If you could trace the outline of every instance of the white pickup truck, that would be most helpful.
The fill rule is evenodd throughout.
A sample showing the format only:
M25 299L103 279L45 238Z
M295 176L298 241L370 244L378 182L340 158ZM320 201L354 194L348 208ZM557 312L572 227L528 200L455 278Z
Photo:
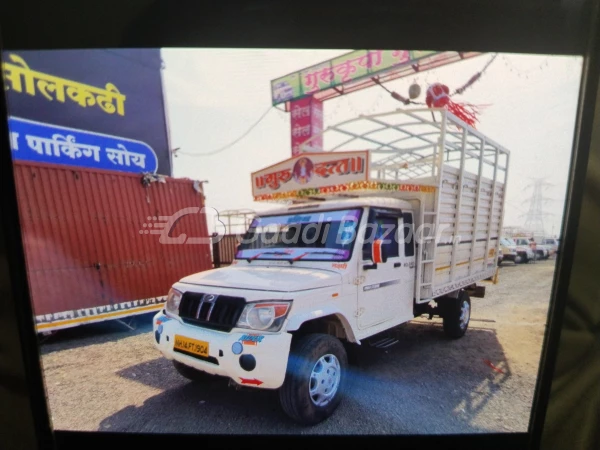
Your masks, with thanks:
M518 246L526 247L529 246L532 250L534 252L535 258L539 260L543 260L548 259L551 255L550 248L545 245L540 243L541 239L538 240L538 242L532 241L525 237L514 237L513 239Z
M365 137L376 148L358 151L338 151L304 154L251 174L255 201L284 201L288 203L254 220L240 242L233 265L190 275L173 285L164 309L154 317L154 344L182 375L195 381L217 376L228 378L235 386L278 390L282 409L298 423L315 424L331 415L343 399L348 375L348 350L420 315L441 316L446 336L459 339L468 330L472 297L483 297L486 288L475 283L495 276L510 153L444 110L410 110L357 118L349 127L329 127L329 132ZM386 141L376 133L364 131L371 125L390 131Z

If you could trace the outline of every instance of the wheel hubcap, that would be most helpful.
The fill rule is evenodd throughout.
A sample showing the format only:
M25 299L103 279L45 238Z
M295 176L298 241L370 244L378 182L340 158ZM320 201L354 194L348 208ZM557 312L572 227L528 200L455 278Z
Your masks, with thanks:
M470 306L468 302L463 300L461 308L460 323L461 329L464 329L468 325L470 317Z
M309 385L309 392L312 402L317 406L325 406L333 399L338 389L341 377L341 369L340 364L336 356L331 354L328 354L321 357L314 366L311 373Z

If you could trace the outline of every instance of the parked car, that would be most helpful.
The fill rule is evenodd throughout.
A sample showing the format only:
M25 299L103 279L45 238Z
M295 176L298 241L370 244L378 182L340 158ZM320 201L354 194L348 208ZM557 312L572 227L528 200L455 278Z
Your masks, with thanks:
M548 259L550 255L550 248L542 244L536 242L532 242L529 238L519 237L514 239L515 243L519 246L528 246L532 249L535 248L536 259Z
M516 264L526 263L534 259L534 254L532 250L529 246L520 246L512 239L507 237L503 237L500 241L500 249L502 252L502 262L507 261L511 261Z
M555 238L543 238L542 240L542 244L546 246L550 247L553 252L554 253L558 253L559 249L559 240Z

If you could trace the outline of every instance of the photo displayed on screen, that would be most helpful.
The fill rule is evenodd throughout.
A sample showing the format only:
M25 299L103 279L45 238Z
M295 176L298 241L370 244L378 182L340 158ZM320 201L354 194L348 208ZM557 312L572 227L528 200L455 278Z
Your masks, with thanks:
M56 430L212 434L445 434L526 432L529 425L557 255L561 252L562 214L570 162L583 58L569 56L409 50L83 49L2 52L2 67L8 105L10 141L29 284L53 425Z

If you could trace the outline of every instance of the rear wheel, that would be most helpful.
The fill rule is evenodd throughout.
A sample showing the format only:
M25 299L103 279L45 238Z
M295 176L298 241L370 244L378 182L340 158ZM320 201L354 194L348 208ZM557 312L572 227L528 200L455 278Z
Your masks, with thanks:
M218 377L202 371L198 370L174 360L173 364L178 373L184 377L192 381L197 382L202 382L211 381L217 379Z
M321 422L333 414L341 402L346 384L346 372L348 365L347 355L343 345L338 339L326 334L309 334L299 339L293 343L288 362L286 378L279 392L281 406L285 413L296 422L306 425L313 425Z
M444 332L449 337L454 339L462 337L466 333L470 320L471 305L470 298L467 292L461 291L456 299L452 298L446 299L446 303L444 308L443 323Z

